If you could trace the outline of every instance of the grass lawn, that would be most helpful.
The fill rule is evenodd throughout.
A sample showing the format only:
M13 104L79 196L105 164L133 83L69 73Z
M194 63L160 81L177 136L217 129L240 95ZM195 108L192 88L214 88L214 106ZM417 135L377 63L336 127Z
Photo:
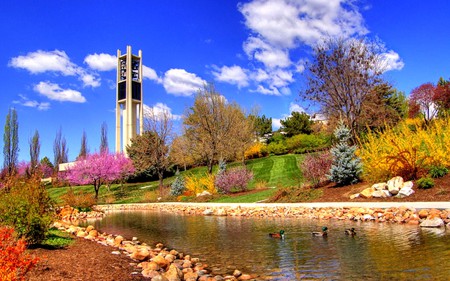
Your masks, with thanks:
M254 175L254 179L249 183L249 189L261 187L270 188L256 192L239 196L230 196L224 195L212 202L235 202L239 203L248 202L257 202L268 198L280 187L289 187L299 185L303 180L298 165L299 161L303 161L304 155L288 154L287 155L273 156L263 158L248 160L245 166L252 171ZM103 186L99 190L98 204L113 203L127 203L156 202L159 195L158 190L158 181L151 181L153 182L124 184L125 185L115 184L111 185L110 190ZM75 192L82 192L94 195L94 189L92 185L68 187L56 187L48 188L50 196L58 204L64 204L62 197L71 187ZM180 176L207 174L207 167L198 167L189 170L180 172ZM175 178L174 176L164 179L164 185L170 185ZM241 162L235 162L228 165L229 168L241 166ZM216 165L214 171L218 170Z

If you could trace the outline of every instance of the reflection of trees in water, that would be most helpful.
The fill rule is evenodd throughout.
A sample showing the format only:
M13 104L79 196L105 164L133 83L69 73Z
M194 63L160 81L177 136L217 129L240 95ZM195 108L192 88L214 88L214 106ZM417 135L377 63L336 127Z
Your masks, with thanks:
M110 214L95 226L109 233L120 234L128 238L136 236L142 241L152 245L157 242L162 242L167 246L200 258L212 268L216 268L215 273L231 273L236 267L244 272L271 276L274 280L307 278L349 280L349 278L373 280L386 279L412 279L418 277L439 279L450 274L450 251L448 247L450 240L450 234L443 230L428 230L413 226L404 225L326 221L329 231L328 238L311 237L311 232L319 229L324 222L315 220L252 218L204 216L182 216L174 214L139 211ZM286 230L286 240L269 238L268 233L281 230ZM356 237L350 237L344 234L344 228L356 227Z

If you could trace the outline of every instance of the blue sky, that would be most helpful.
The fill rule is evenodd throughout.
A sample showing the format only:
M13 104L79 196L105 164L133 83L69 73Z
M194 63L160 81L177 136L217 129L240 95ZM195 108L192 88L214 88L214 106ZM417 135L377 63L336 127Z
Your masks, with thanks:
M41 138L41 158L47 156L53 161L53 142L59 127L67 141L70 161L78 155L83 131L87 134L88 145L91 152L98 150L100 139L100 128L104 121L108 126L108 138L110 150L114 151L116 62L117 48L125 53L127 45L131 45L134 53L142 50L145 69L143 87L145 105L151 108L170 110L176 127L180 127L180 117L193 102L196 91L204 82L214 82L218 91L230 101L235 101L247 110L257 107L260 113L273 118L275 126L293 110L309 109L306 103L298 99L298 92L303 86L303 64L310 58L311 47L326 36L378 38L385 46L386 78L399 90L409 94L412 89L426 82L436 82L441 76L450 79L449 61L450 1L386 0L359 1L349 0L269 0L235 1L228 0L156 1L137 0L131 1L63 1L59 0L33 1L0 1L1 42L0 47L0 72L2 84L0 119L2 131L8 108L13 107L18 111L20 160L29 160L29 140L37 129Z

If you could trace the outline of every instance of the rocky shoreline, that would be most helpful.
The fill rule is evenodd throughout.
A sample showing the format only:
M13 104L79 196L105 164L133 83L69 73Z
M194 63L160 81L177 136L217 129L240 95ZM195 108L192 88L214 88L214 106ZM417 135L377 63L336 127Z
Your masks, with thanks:
M148 210L160 212L176 213L182 215L198 215L221 216L247 217L258 218L301 218L325 220L332 220L367 221L383 223L394 223L415 225L419 225L427 227L440 227L446 225L450 226L450 209L440 209L430 208L418 209L406 206L381 208L357 207L312 207L298 206L294 204L266 204L259 206L256 204L184 204L162 203L156 203L152 204L128 204L106 205L98 205L95 209L102 212L130 210Z
M160 243L152 247L139 241L136 236L127 241L123 236L101 233L90 226L85 228L77 226L77 221L92 218L103 218L107 212L134 210L148 210L158 212L176 213L182 215L225 216L259 218L302 218L324 220L338 220L361 221L384 223L394 223L416 225L423 227L450 227L450 209L437 209L429 208L419 209L405 206L381 208L357 207L309 207L286 204L187 204L165 203L147 204L98 205L93 212L80 212L70 207L66 206L59 211L60 221L55 222L54 226L73 235L118 248L111 254L126 255L136 261L136 265L141 271L136 273L153 280L194 281L249 280L256 280L257 276L243 273L236 269L232 275L224 276L215 276L211 275L207 264L202 263L199 259L180 253L173 249L169 250Z

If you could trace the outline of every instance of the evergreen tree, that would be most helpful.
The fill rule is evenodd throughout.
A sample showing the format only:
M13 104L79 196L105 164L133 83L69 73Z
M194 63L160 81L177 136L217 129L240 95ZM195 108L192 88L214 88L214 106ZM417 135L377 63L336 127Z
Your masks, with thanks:
M184 178L181 176L180 175L178 169L176 173L176 178L172 184L171 187L171 195L176 196L178 196L182 194L185 188Z
M29 150L30 154L30 165L31 171L33 174L38 166L39 162L40 147L39 134L37 130L36 130L32 138L29 142L30 148Z
M105 152L109 151L109 149L107 137L107 124L104 122L103 121L101 128L101 137L100 152Z
M294 111L295 112L292 112L290 117L289 117L284 120L280 120L280 122L282 126L281 130L285 132L289 138L290 137L300 134L310 134L312 133L312 129L311 127L313 123L310 119L309 115L303 112L302 113Z
M81 146L79 154L77 158L81 158L86 157L86 156L89 152L89 150L87 144L87 138L86 133L87 132L83 131L81 142Z
M329 179L339 185L345 185L357 183L359 180L359 176L362 172L362 168L361 159L355 156L356 146L350 146L348 143L351 137L350 129L344 125L342 121L333 133L338 141L337 145L330 150L333 156L333 162L330 171Z

